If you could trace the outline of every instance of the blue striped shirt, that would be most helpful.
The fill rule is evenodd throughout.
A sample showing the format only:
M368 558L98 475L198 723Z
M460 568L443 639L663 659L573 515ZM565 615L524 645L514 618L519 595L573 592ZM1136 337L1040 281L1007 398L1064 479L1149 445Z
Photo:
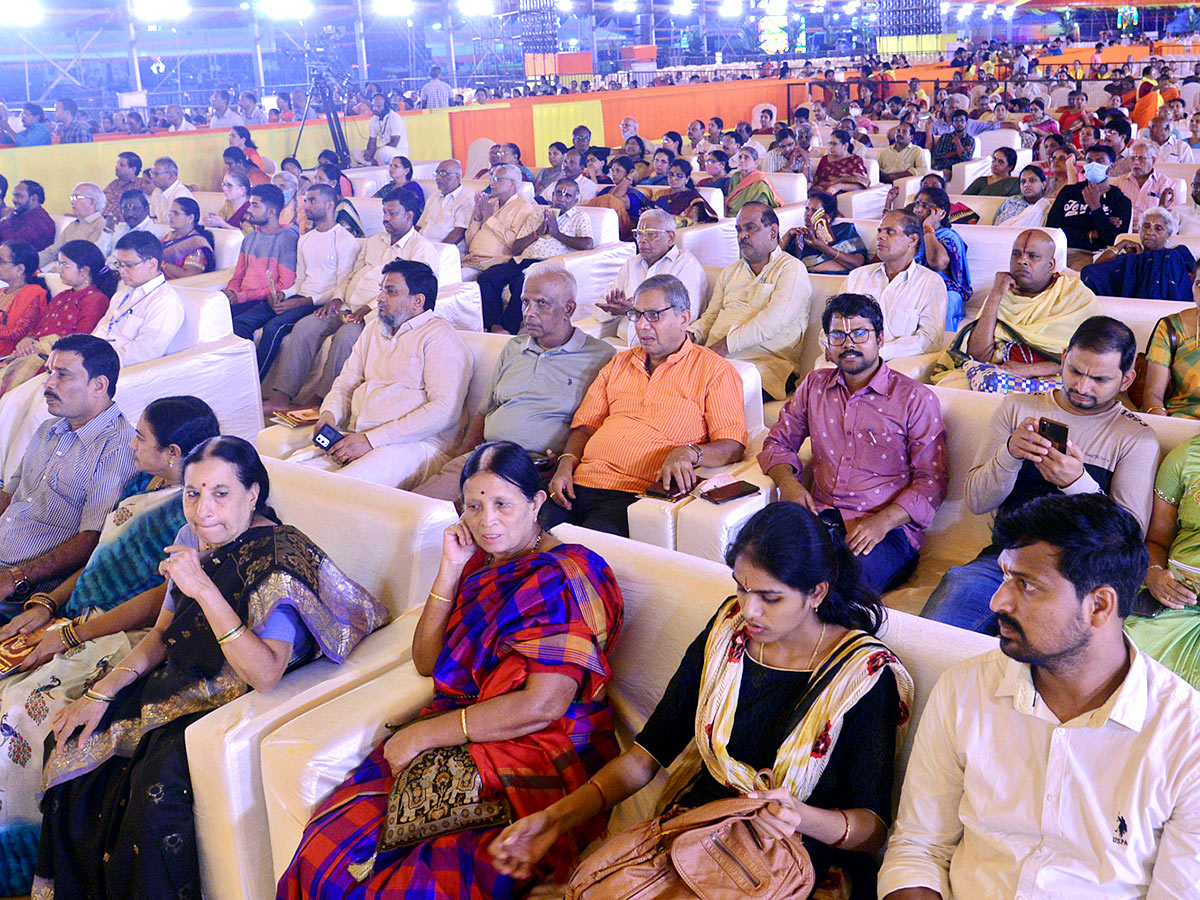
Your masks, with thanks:
M136 471L130 443L134 432L115 403L74 432L66 419L55 418L42 423L35 433L14 477L3 487L13 498L0 519L0 564L12 565L44 554L83 531L100 531L109 512L114 508L125 484Z

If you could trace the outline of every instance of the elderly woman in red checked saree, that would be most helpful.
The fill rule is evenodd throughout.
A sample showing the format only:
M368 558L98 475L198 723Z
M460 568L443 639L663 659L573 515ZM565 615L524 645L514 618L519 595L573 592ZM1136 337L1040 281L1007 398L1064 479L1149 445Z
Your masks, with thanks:
M727 554L738 589L693 643L634 745L570 796L506 829L492 846L499 870L518 877L529 873L559 836L631 796L683 754L663 793L659 809L691 808L740 794L771 801L754 821L775 838L798 833L812 858L819 897L875 898L874 854L882 847L890 820L895 753L901 743L913 696L912 680L895 655L874 636L884 619L881 603L862 585L856 560L822 520L797 503L780 502L761 510L745 524ZM756 772L771 769L776 787L768 791L756 790Z
M441 565L413 639L413 661L418 673L434 676L435 699L420 715L375 749L316 812L277 891L282 900L506 900L526 895L536 878L551 874L563 881L577 860L579 850L601 833L603 821L589 816L547 846L542 865L515 878L498 872L487 849L506 823L546 807L574 791L618 753L605 689L611 675L608 659L621 626L624 604L613 574L603 559L581 545L563 544L541 530L536 517L546 497L529 455L515 443L497 442L480 447L462 472L464 518L446 531ZM379 847L381 834L390 832L389 792L437 756L457 755L467 769L477 769L478 798L507 808L486 822L451 823L403 846Z

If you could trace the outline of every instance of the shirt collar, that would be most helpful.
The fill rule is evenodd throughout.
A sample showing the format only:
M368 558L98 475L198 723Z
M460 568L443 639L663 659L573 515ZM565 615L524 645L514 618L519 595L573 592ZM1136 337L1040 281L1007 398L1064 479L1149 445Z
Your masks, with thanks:
M99 438L112 424L121 413L119 407L114 403L110 403L108 408L96 416L74 433L77 438L85 445L89 445ZM72 431L69 421L64 418L57 420L50 430L51 434L60 435Z
M104 211L97 211L92 214L82 219L75 219L77 221L88 224L93 223L102 217Z
M572 334L566 342L554 348L542 348L530 334L522 335L520 339L522 343L521 347L523 352L527 351L539 355L554 353L569 353L581 351L586 341L588 335L579 328L573 328Z
M881 361L879 368L862 390L868 390L882 396L889 396L893 374L885 362ZM850 390L840 369L836 369L835 381L849 392Z
M674 365L682 360L692 353L700 351L700 346L686 336L680 349L671 354L659 365L658 370ZM640 344L629 352L634 354L633 358L637 360L642 371L647 371L646 366L648 357L643 347Z
M764 277L779 261L783 257L788 255L780 245L772 252L762 270L756 276L743 256L739 256L739 261L745 268L752 278L758 279Z
M1130 660L1129 668L1123 681L1102 705L1076 719L1080 726L1098 729L1112 721L1134 731L1140 731L1144 725L1148 709L1148 663L1127 636L1123 638ZM1004 656L1004 671L995 693L996 698L1012 697L1015 710L1030 716L1041 699L1033 683L1031 666Z
M642 266L648 270L653 266L657 266L665 261L671 262L675 262L679 255L680 251L677 245L673 244L663 256L658 261L653 264L648 264L639 253L636 257Z
M162 284L165 284L165 275L160 273L158 276L130 291L130 296L134 296L138 299L153 291Z
M421 313L406 321L399 326L391 337L393 339L407 332L421 327L428 323L434 318L435 314L432 310L423 310Z
M455 200L464 192L464 185L460 182L459 186L447 194L443 195L444 200Z
M396 249L404 249L411 242L416 231L415 227L411 227L400 239L393 243L390 241L390 237L385 230L383 233L389 241L389 246Z

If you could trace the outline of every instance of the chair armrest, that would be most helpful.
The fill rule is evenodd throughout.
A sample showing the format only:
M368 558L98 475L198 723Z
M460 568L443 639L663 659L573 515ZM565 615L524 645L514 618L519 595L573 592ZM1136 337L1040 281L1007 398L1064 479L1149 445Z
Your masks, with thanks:
M256 439L257 448L260 454L274 458L283 459L293 452L311 445L314 430L313 426L294 428L279 424L273 424L260 431Z
M292 859L312 812L387 735L387 724L412 720L434 697L432 680L419 675L410 660L353 689L332 698L277 728L263 739L260 752L266 812L271 849L272 879L278 879Z
M932 375L934 366L938 359L942 356L944 351L937 351L916 356L898 358L888 361L888 367L897 373L905 375L919 382L929 383Z
M731 473L735 478L760 486L758 493L717 505L698 497L680 510L677 519L677 551L723 563L725 551L743 525L757 512L777 497L777 490L772 479L762 473L756 461L752 457L734 468Z

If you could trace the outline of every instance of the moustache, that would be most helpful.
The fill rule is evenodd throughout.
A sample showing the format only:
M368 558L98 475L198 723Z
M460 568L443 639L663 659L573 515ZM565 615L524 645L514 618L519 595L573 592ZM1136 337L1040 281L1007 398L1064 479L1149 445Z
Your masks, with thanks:
M998 613L997 618L998 624L1003 624L1010 630L1014 632L1021 637L1025 636L1022 627L1013 619L1007 615L1002 613Z
M51 391L48 390L43 392L45 399L50 400L59 400L61 399L58 395Z

